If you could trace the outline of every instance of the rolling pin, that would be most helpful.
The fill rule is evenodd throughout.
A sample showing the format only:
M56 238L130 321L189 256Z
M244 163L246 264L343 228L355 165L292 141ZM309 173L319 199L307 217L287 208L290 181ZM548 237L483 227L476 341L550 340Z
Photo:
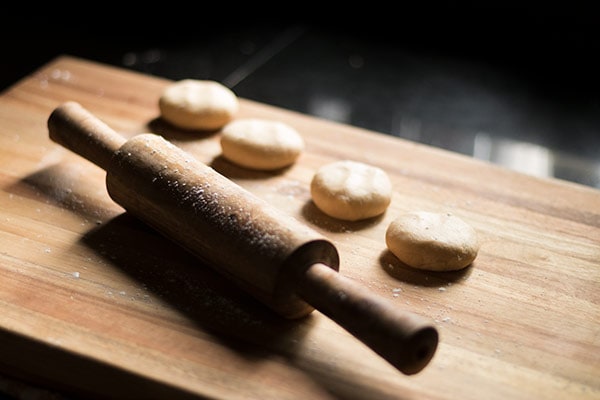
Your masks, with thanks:
M55 142L87 159L106 171L106 187L110 197L127 211L223 274L281 316L290 319L302 318L317 309L365 344L403 373L409 375L421 371L433 357L438 344L438 332L429 320L416 314L400 310L389 301L370 292L357 283L339 273L339 257L336 247L322 235L293 217L267 203L160 136L150 133L139 134L127 140L76 102L68 101L54 109L48 119L49 137Z

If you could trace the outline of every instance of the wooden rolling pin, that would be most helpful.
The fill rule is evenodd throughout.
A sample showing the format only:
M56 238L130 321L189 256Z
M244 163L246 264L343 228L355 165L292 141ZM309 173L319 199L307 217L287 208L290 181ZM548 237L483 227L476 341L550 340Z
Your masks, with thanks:
M402 311L387 300L374 295L338 272L339 258L337 250L329 240L291 216L273 207L158 135L147 133L126 140L76 102L67 102L54 109L48 120L49 135L52 140L88 159L106 171L106 187L111 198L126 210L228 277L285 318L299 318L317 309L329 317L405 374L416 374L427 365L435 353L438 342L438 331L429 321L415 314Z

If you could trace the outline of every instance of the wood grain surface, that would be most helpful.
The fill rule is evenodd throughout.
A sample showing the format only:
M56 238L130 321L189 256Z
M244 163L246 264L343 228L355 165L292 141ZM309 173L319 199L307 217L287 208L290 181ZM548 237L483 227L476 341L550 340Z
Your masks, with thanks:
M0 371L6 376L82 398L344 399L600 399L600 191L559 180L535 178L454 153L243 99L237 118L256 117L282 120L296 128L306 140L307 148L293 167L276 173L250 172L221 159L217 132L202 134L177 131L158 119L158 97L169 81L67 56L56 58L0 95ZM405 376L317 310L302 320L285 321L180 248L128 214L107 195L104 170L50 141L46 124L52 110L67 99L77 101L126 138L145 132L158 133L227 177L333 240L340 253L340 273L403 308L432 319L440 331L440 345L431 363L417 375ZM482 247L473 265L459 272L439 273L411 270L385 250L384 231L395 216L413 210L448 212L461 217L476 228ZM352 223L337 221L321 214L310 201L309 183L317 167L342 158L363 161L383 168L391 177L395 192L389 210L380 218Z

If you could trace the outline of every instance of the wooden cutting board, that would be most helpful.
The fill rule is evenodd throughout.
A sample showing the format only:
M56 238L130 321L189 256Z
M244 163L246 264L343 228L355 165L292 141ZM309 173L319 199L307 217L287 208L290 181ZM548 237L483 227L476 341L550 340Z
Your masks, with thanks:
M162 124L158 117L157 99L169 81L66 56L59 57L0 95L0 373L87 398L336 399L600 399L600 191L559 180L534 178L450 152L242 99L238 117L258 117L282 120L296 128L307 141L306 151L292 168L278 174L252 173L230 165L219 157L218 133L203 135L178 132ZM341 259L340 272L402 308L432 319L440 331L440 345L431 363L417 375L405 376L317 310L300 321L283 321L206 266L123 211L106 193L103 170L49 140L46 123L51 110L68 99L77 101L125 137L145 132L159 133L242 186L326 235L338 246ZM420 272L404 266L385 249L384 236L388 224L400 213L413 210L450 212L473 224L483 244L474 265L455 273ZM391 206L383 217L366 222L344 223L323 216L310 201L309 182L318 166L340 159L351 159L379 166L390 174L395 191Z

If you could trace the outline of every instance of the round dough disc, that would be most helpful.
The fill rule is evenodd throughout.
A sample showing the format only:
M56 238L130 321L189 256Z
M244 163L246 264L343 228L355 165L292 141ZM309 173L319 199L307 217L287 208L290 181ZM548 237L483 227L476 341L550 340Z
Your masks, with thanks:
M404 263L417 269L437 271L449 271L461 269L471 264L476 257L479 249L477 234L474 228L458 217L450 214L415 211L400 216L391 222L386 232L386 244L389 250Z
M325 165L318 169L312 179L310 188L313 202L321 211L330 216L341 220L354 221L370 218L383 214L391 202L392 192L392 184L385 171L377 167L363 163L349 160L342 160Z
M223 157L234 163L249 169L264 170L273 170L285 167L294 163L304 149L304 140L297 131L283 122L265 119L250 118L236 120L227 124L221 131L221 147Z
M204 80L185 79L171 84L164 90L159 99L159 107L162 118L173 125L186 130L214 130L219 129L232 120L233 116L238 112L239 102L237 96L228 88L216 81Z

